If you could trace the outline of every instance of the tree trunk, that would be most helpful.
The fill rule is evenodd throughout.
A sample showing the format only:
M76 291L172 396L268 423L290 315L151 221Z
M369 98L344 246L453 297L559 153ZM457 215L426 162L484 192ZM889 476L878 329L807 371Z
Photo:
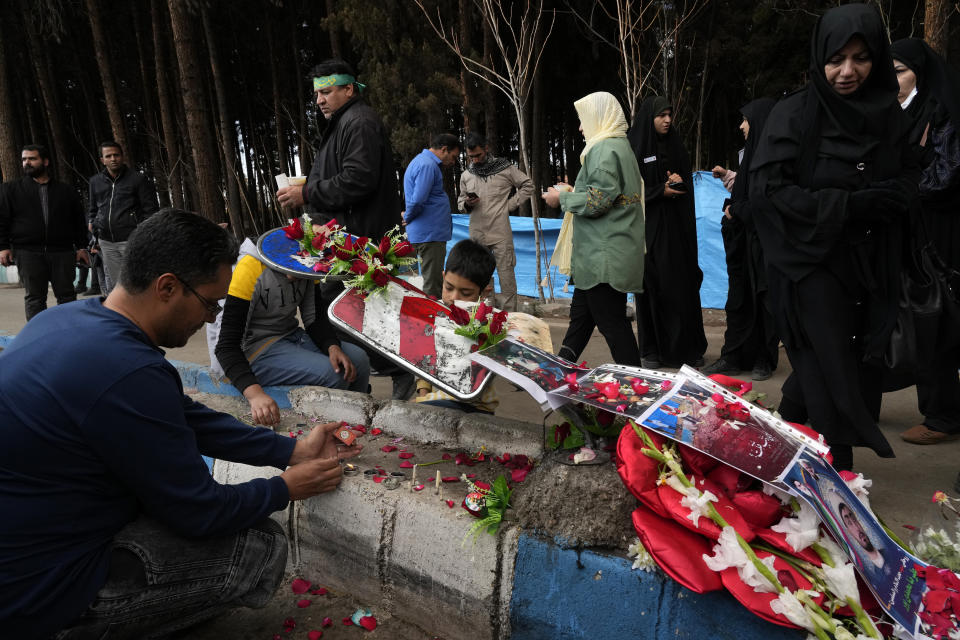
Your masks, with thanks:
M483 90L486 132L485 136L489 146L495 150L500 149L501 153L505 153L506 149L500 147L499 132L496 103L496 90L489 82L485 82ZM486 66L492 67L494 45L492 33L488 24L483 20L483 61Z
M216 98L217 109L219 117L219 135L223 158L223 164L227 188L227 212L233 233L238 237L243 237L244 233L241 215L240 195L237 174L235 147L236 130L230 117L227 103L226 92L223 81L224 76L214 33L211 27L207 9L202 9L202 20L207 42Z
M18 120L16 112L10 98L10 76L8 70L8 58L5 51L8 45L4 36L4 30L0 28L0 175L3 181L10 181L19 176L21 171L20 152L22 145L19 138L17 124ZM7 7L4 5L0 7L0 21L6 20Z
M465 132L474 131L479 125L479 115L474 86L474 75L468 72L465 66L461 64L460 71L460 79L463 102L462 112L463 116L463 128ZM460 44L464 51L471 52L471 31L472 21L470 20L472 3L468 0L459 0L459 36Z
M291 175L287 161L286 147L282 122L280 74L282 66L275 55L273 31L273 21L268 11L265 16L268 56L271 66L273 102L273 114L276 151L276 160L280 173Z
M948 0L925 0L924 39L931 48L946 59L949 53L948 49L949 19L953 10L952 3Z
M196 205L201 214L216 222L220 222L224 219L223 202L219 189L215 166L209 153L214 147L211 132L211 119L204 88L206 76L200 63L203 59L200 46L192 28L192 22L187 10L187 0L168 0L171 20L171 25L180 72L180 83L196 178L198 201Z
M149 36L144 20L145 16L139 11L134 11L135 27L141 78L142 105L145 122L144 126L149 154L149 167L147 173L154 181L158 195L161 208L170 206L170 192L165 173L162 169L162 164L159 143L160 129L155 108L157 100L157 94L153 86L156 80L156 71L149 66L148 61L155 59L149 48Z
M707 80L710 57L710 45L712 41L713 24L716 11L717 3L714 3L711 11L706 34L706 43L704 49L704 59L701 76L699 102L697 112L697 119L694 160L694 171L704 167L702 160L702 135L704 111L707 91L708 93Z
M113 40L104 29L103 20L98 0L85 0L93 37L93 45L95 56L101 79L106 106L114 140L120 144L125 153L127 164L133 165L135 154L129 143L126 127L117 92L116 77L113 67L109 45Z
M161 0L151 0L151 19L153 30L154 55L156 62L158 99L163 133L163 142L167 155L166 178L170 193L170 200L173 207L183 209L184 205L181 154L170 92L170 80L167 71L170 65L163 26L167 23L160 7Z
M26 11L23 16L28 36L29 48L29 55L39 87L46 114L46 122L49 129L51 139L48 145L54 155L51 163L54 168L54 172L60 180L68 181L66 168L72 166L71 159L67 156L66 147L66 138L63 125L58 107L59 102L56 93L56 86L45 40L40 37L34 16ZM57 173L57 167L64 169ZM37 140L33 142L43 142Z
M342 59L342 51L339 30L333 18L336 12L336 0L326 0L326 19L331 51L333 58L337 58Z
M298 154L300 165L300 174L309 175L312 164L311 146L308 137L305 96L310 95L304 85L303 74L294 73L298 110ZM299 20L291 19L291 39L292 55L291 60L299 61L300 42L299 31Z

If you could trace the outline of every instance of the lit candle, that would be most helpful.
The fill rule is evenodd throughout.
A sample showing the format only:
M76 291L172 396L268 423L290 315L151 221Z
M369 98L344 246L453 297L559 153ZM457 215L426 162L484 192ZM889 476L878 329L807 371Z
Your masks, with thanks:
M414 464L412 472L412 477L410 486L410 490L412 493L414 489L413 489L416 484L417 472L417 464Z
M441 474L439 470L437 470L435 480L435 494L438 495L440 494L441 478Z

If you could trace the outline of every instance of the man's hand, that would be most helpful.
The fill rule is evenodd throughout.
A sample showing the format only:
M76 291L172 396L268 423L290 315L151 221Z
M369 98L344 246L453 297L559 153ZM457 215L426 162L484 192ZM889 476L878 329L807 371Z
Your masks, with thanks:
M3 249L5 250L0 250L0 265L5 266L11 266L13 263L13 257L12 250L8 249Z
M295 208L304 206L303 193L303 186L297 185L282 188L278 190L276 196L279 203L286 208Z
M728 219L732 219L732 216L730 212L730 206L728 205L729 206L725 207L723 211L726 218Z
M258 384L254 384L247 387L243 392L250 405L254 422L260 424L268 426L273 426L279 423L280 419L279 409L275 401L263 390L262 386Z
M352 382L356 380L356 368L348 356L342 351L341 347L332 344L328 349L328 357L333 368L336 373L342 373L343 378L348 382Z
M333 435L341 426L339 422L330 422L315 426L311 432L297 442L288 464L294 466L314 459L327 458L342 460L354 457L362 451L363 445L357 444L348 447L337 439Z
M291 501L297 501L331 491L337 487L342 479L342 468L336 457L312 459L290 467L280 475L287 485Z
M90 258L88 253L86 249L79 249L76 254L76 261L85 263L89 268L90 264Z
M712 172L713 177L723 179L726 175L728 171L727 169L719 165L713 167Z
M464 205L467 210L474 208L481 199L478 197L468 197L464 201Z

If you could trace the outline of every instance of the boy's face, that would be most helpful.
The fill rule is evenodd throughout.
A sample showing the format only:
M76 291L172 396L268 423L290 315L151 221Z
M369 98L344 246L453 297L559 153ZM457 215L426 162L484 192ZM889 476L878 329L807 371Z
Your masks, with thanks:
M445 305L450 306L456 301L477 302L480 298L483 289L469 279L446 270L443 274L442 300Z

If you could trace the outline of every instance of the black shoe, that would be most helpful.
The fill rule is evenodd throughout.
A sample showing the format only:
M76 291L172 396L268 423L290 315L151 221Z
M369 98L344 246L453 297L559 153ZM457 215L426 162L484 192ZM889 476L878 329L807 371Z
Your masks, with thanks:
M702 368L701 373L705 375L721 374L726 375L737 375L741 373L741 369L735 366L723 357L722 357L709 365Z
M762 361L756 363L752 371L751 378L755 381L763 381L772 377L772 367L767 363Z
M641 358L641 364L642 368L651 369L659 369L662 365L659 356L654 354L655 355L646 356Z
M414 393L416 380L413 374L408 372L403 372L393 376L392 395L392 399L397 400L408 400Z
M83 283L79 283L75 285L74 290L75 288L75 293L78 295L82 294L88 290L87 286Z

